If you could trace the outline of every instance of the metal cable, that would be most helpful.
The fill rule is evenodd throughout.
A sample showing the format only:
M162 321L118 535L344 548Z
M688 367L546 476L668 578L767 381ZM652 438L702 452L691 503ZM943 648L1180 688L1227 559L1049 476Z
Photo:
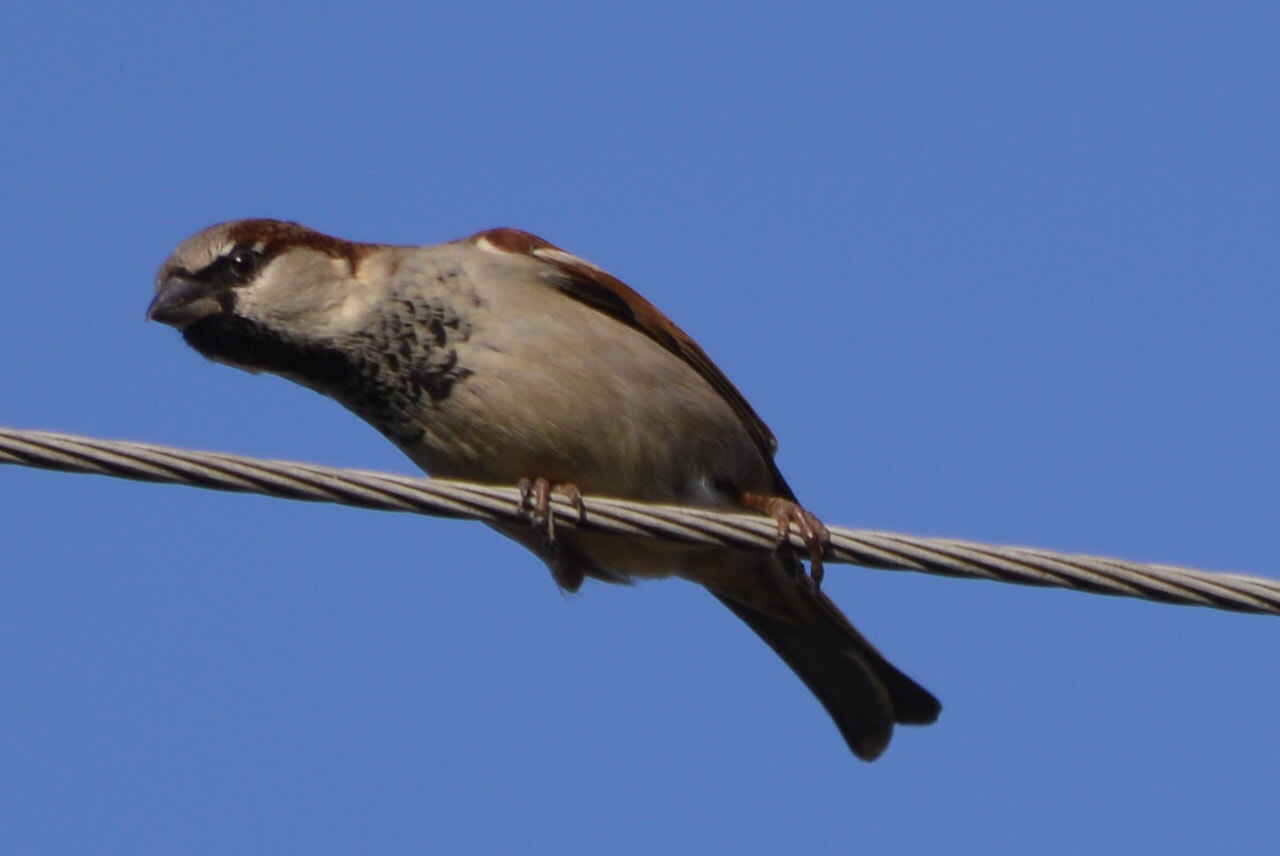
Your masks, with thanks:
M516 488L343 469L53 433L0 428L0 463L305 500L491 522L528 522ZM1024 548L833 527L828 562L1047 586L1246 612L1280 614L1280 580ZM651 504L587 496L582 520L575 507L553 495L555 525L618 534L670 539L691 543L765 550L775 550L776 525L770 517L700 508ZM803 538L794 529L789 540L803 552Z

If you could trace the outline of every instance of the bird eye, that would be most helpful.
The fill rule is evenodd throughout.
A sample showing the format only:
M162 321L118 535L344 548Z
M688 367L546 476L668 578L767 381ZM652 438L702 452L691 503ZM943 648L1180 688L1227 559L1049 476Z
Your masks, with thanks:
M254 276L260 267L261 255L250 249L241 248L233 251L227 258L227 264L232 277L239 282L246 282Z
M231 269L235 271L237 276L241 276L247 278L253 275L253 272L258 269L258 257L251 250L237 250L231 257Z

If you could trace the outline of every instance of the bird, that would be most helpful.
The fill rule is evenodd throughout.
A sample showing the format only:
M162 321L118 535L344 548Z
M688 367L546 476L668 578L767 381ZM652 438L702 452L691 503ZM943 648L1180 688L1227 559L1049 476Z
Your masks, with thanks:
M525 231L500 227L437 246L408 246L347 241L286 220L244 219L209 226L181 243L159 269L147 318L178 329L187 344L212 361L252 372L276 374L332 398L373 426L430 476L520 486L529 522L492 525L543 559L560 588L575 592L587 578L611 582L678 577L705 587L777 653L823 705L855 757L871 762L887 748L896 724L923 725L936 721L942 707L933 695L890 663L852 624L819 586L827 529L799 503L774 461L778 441L752 406L693 339L637 292L601 268ZM681 544L554 526L546 508L553 492L564 496L583 514L583 494L761 513L778 523L779 547L773 552ZM810 573L782 537L794 523L809 549Z

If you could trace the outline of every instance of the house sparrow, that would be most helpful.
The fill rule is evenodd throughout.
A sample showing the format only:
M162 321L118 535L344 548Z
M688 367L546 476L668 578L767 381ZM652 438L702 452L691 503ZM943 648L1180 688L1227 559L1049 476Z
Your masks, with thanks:
M771 555L570 530L552 532L546 512L550 490L561 490L581 507L581 492L636 500L761 511L777 519L781 536L794 522L819 560L827 530L800 506L773 461L777 441L746 400L694 341L641 296L605 271L525 232L499 228L440 246L414 247L348 242L289 222L255 218L212 226L183 242L160 268L148 317L181 330L186 342L207 358L249 371L275 373L333 398L376 427L429 475L524 486L536 525L495 527L544 558L560 586L575 591L586 577L610 581L679 576L705 586L779 654L825 706L855 755L874 760L890 742L894 723L928 724L941 712L937 699L889 663L820 590L788 546Z

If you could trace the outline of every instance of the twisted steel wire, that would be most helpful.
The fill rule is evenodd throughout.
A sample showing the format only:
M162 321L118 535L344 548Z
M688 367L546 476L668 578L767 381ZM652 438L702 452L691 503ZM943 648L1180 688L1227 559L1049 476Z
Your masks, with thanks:
M337 468L47 432L0 428L0 463L319 502L490 522L527 522L518 488ZM1280 580L1036 549L833 527L826 562L1072 589L1252 613L1280 614ZM552 510L557 526L588 528L615 534L671 539L691 543L766 550L776 549L776 524L769 517L701 508L641 503L605 497L584 497L585 516L569 503L553 495ZM798 550L806 549L800 534L793 529L789 539Z

